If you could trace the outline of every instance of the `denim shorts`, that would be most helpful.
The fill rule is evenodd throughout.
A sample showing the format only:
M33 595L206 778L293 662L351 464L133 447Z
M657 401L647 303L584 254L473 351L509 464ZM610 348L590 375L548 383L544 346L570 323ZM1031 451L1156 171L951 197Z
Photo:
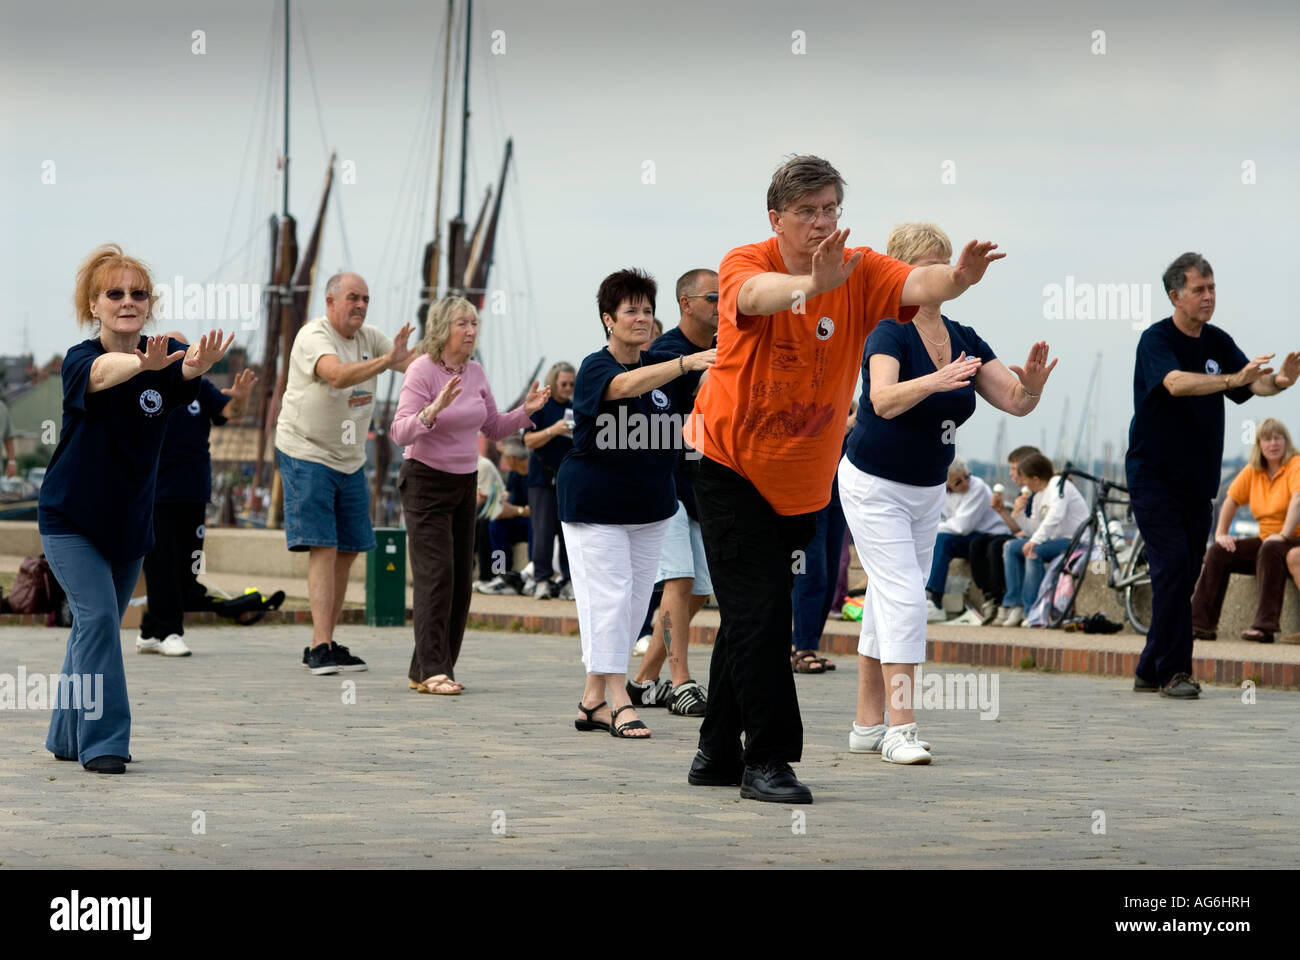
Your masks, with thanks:
M692 595L707 596L713 592L699 522L690 518L684 505L679 501L675 515L669 520L657 573L657 581L688 578L693 578Z
M314 462L289 457L277 449L277 455L284 491L284 526L289 551L305 551L313 547L331 547L346 553L362 553L375 549L376 543L369 516L369 498L364 469L347 474Z

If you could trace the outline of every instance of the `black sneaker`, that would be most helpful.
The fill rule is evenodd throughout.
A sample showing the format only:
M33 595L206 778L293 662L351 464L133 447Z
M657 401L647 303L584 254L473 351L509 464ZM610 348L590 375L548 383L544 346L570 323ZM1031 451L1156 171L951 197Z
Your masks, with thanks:
M350 654L348 648L333 641L332 645L334 654L334 658L341 672L360 672L368 669L365 661Z
M658 681L648 681L641 683L631 679L627 683L627 692L634 706L639 707L665 707L669 705L671 686L671 681L666 679Z
M335 656L333 644L320 644L308 650L306 662L306 666L313 675L326 675L339 673L341 668Z
M669 711L677 716L702 717L707 713L707 701L705 689L693 680L689 680L679 686L674 688L669 698Z
M112 755L103 755L91 759L82 766L88 771L103 774L124 774L126 770L126 758Z

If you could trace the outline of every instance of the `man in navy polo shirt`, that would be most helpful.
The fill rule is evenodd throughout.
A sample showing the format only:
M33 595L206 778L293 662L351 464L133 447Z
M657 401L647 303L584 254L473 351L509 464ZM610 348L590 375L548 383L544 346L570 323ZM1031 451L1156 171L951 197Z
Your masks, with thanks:
M1133 689L1179 699L1197 699L1201 687L1192 677L1193 633L1190 602L1210 532L1212 503L1219 488L1224 429L1223 394L1241 404L1253 395L1272 396L1291 386L1300 374L1300 352L1289 352L1278 373L1264 365L1275 355L1266 353L1250 361L1225 331L1209 323L1215 309L1216 291L1212 268L1200 254L1188 252L1176 259L1163 275L1165 289L1174 307L1174 315L1148 327L1138 342L1134 378L1134 416L1131 423L1126 470L1134 514L1145 543L1152 584L1152 616Z

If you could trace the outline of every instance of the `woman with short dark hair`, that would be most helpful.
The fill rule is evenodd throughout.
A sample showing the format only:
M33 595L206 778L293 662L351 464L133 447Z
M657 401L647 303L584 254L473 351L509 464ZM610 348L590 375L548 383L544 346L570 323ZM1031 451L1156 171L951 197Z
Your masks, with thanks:
M685 356L649 353L644 349L651 341L657 287L652 277L638 270L622 270L603 279L596 300L608 345L585 358L576 377L574 396L574 443L558 473L559 514L568 550L587 678L575 725L579 731L604 730L619 738L649 738L650 730L637 717L626 689L627 665L655 579L666 525L678 507L673 476L682 429L670 392L657 389L689 371L703 370L714 364L713 348Z

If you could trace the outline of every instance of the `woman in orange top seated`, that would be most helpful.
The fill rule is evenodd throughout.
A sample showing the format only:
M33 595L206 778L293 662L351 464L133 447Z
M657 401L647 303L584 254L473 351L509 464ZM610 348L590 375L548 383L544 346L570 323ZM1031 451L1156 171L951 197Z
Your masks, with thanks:
M1193 626L1196 639L1214 639L1230 573L1255 573L1258 583L1258 600L1254 621L1241 638L1270 643L1279 628L1279 619L1288 572L1287 552L1300 546L1300 457L1284 424L1270 417L1259 424L1248 464L1230 485L1219 517L1214 544L1208 550L1193 598ZM1259 525L1259 537L1234 538L1227 534L1233 517L1242 503L1246 503Z

